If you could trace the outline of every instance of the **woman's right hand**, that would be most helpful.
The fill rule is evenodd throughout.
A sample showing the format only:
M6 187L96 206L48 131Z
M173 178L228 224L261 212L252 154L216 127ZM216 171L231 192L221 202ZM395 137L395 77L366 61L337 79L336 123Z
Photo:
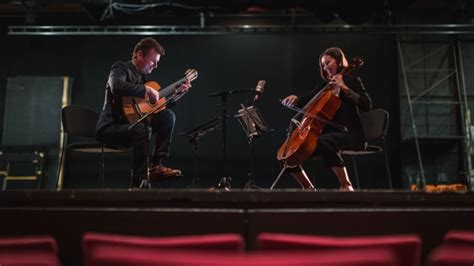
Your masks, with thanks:
M286 106L294 106L298 101L298 97L295 95L291 95L289 96L288 96L281 101L282 104Z

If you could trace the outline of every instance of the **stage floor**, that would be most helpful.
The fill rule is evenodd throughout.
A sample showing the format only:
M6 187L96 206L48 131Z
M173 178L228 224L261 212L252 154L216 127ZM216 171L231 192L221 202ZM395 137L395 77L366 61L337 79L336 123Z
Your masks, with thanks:
M160 189L135 191L102 189L94 190L71 190L55 191L33 190L19 190L1 191L0 196L0 207L133 207L139 208L148 207L168 207L191 208L203 207L212 208L241 208L245 209L258 208L294 208L361 207L372 208L387 207L410 208L474 207L474 192L449 192L437 193L415 192L403 190L359 190L355 192L342 192L335 190L304 191L299 189L278 189L272 190L264 189L260 190L256 189L247 190L241 189L222 190L194 189Z

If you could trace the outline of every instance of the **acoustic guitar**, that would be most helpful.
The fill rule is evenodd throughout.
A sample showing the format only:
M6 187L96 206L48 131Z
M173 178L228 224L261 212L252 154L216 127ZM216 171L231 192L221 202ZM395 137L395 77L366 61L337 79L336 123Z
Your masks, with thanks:
M131 124L135 123L138 120L143 116L151 112L158 112L166 108L166 103L169 98L173 98L173 100L177 100L183 96L187 91L182 88L181 85L187 82L190 82L196 79L199 73L194 69L188 69L185 73L185 77L182 78L168 86L163 88L155 81L149 81L144 84L158 91L159 93L159 100L152 103L148 97L144 98L128 97L122 97L122 109L126 117L127 121Z

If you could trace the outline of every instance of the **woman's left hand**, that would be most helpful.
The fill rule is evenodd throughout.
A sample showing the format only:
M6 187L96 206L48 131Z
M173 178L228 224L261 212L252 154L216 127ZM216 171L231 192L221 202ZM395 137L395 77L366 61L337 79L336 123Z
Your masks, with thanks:
M345 92L347 92L349 89L346 84L345 84L343 80L343 76L340 74L335 74L331 79L329 83L333 85L338 87Z

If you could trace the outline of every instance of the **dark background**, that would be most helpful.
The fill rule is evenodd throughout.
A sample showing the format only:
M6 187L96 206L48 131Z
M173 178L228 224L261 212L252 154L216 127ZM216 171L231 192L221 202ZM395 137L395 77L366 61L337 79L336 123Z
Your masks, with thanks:
M22 104L26 115L35 112L31 99L7 101L7 80L25 84L36 79L61 81L62 76L70 76L72 83L71 102L99 111L103 103L104 87L111 64L118 60L128 60L141 31L114 36L107 32L108 26L150 25L160 34L155 36L167 49L158 69L149 77L165 86L181 77L190 66L199 70L199 76L189 93L174 109L178 118L172 146L172 156L166 165L182 168L186 177L166 185L170 188L187 188L193 175L192 145L179 134L221 114L222 108L217 98L208 97L209 93L231 90L254 89L258 80L265 79L268 85L258 107L272 130L257 140L257 185L268 188L281 168L274 155L285 138L285 129L293 113L280 105L278 100L290 94L305 94L320 81L316 58L323 50L332 46L342 47L349 59L362 55L366 64L356 74L361 76L376 108L386 108L390 113L387 151L395 189L399 189L409 182L407 161L417 165L414 142L403 140L411 130L403 84L397 44L398 36L403 41L402 54L408 65L419 60L418 70L453 68L450 45L436 57L420 60L442 45L462 41L461 67L465 68L468 103L471 110L474 105L473 87L474 55L474 2L470 0L339 0L95 0L2 0L0 4L0 123L23 116L4 112L13 103ZM383 154L359 157L358 164L361 188L372 190L355 193L339 193L335 190L304 193L300 189L277 191L214 192L173 189L145 191L138 193L128 193L130 158L126 156L107 156L105 187L125 189L116 191L104 190L98 183L99 156L70 153L67 159L64 191L12 191L14 187L26 189L26 182L13 182L0 195L2 218L1 236L52 235L58 242L60 257L64 265L82 265L81 238L85 232L164 236L234 232L245 237L248 249L253 249L256 235L261 232L272 232L342 236L394 234L416 234L422 237L422 264L428 252L442 243L443 236L449 229L472 230L470 193L437 193L372 191L376 188L388 188ZM450 164L454 173L471 167L461 167L464 154L459 140L443 139L442 143L426 138L421 149L427 175L446 174ZM250 147L237 121L231 117L228 130L228 172L233 178L232 187L242 188L250 168ZM221 150L221 131L215 130L202 137L199 160L200 187L215 186L224 172ZM416 116L420 133L440 133L420 137L445 137L450 133L460 133L459 109L447 112L428 101ZM304 166L318 188L338 188L337 178L321 165L321 161L310 161ZM409 87L423 91L443 76L437 70L431 75L415 73ZM111 5L120 3L145 5L162 4L134 14L116 11L101 19ZM52 24L75 31L85 25L94 26L97 32L34 35L36 30L47 32ZM45 116L41 122L58 127L60 110L42 97L33 103L56 112L55 118ZM232 117L254 94L230 96L228 110ZM458 95L449 91L457 86L444 84L442 93L430 95L437 99L455 99ZM54 190L56 177L54 169L50 169L44 188ZM279 188L298 188L297 184L286 174ZM47 147L52 165L57 162L58 145ZM14 36L14 26L29 27L30 32ZM39 82L29 90L46 91L50 84ZM30 129L31 123L23 131L35 137L41 130ZM0 140L8 133L12 136L10 129L1 127ZM349 174L355 182L351 161L347 157ZM168 25L183 25L174 34ZM71 190L89 187L96 190ZM59 140L59 131L53 136Z
M337 46L345 51L350 61L353 56L362 56L366 64L357 73L362 79L374 103L374 108L385 108L393 115L388 136L389 146L388 150L395 186L400 186L398 144L399 129L397 118L398 111L397 68L395 42L391 35L353 34L264 33L255 34L155 36L166 49L166 54L160 62L159 68L148 77L164 86L182 77L186 68L196 68L200 73L190 92L173 109L177 116L177 123L173 140L171 158L166 162L170 166L181 168L187 177L171 185L175 187L187 186L193 174L193 146L179 133L190 129L214 117L221 115L222 107L219 98L208 97L209 93L230 90L253 89L260 78L267 81L264 95L257 105L267 123L272 130L256 141L257 184L267 187L278 173L280 167L274 155L285 138L285 129L293 113L279 104L278 100L290 94L305 94L320 81L317 59L320 53L328 47ZM83 105L99 112L103 104L104 88L112 62L129 59L134 46L143 36L8 36L6 45L7 77L24 76L72 76L72 104ZM233 179L232 186L241 188L245 182L251 165L250 146L243 131L235 118L228 119L228 173ZM201 138L199 153L199 175L203 187L215 185L224 173L222 158L222 131L213 131ZM92 159L78 155L71 155L64 188L95 187L97 163ZM368 188L378 188L387 187L383 155L362 157L358 160L361 186ZM106 183L108 187L127 187L129 158L110 158L107 162ZM307 163L306 168L309 174L315 175L317 187L330 188L339 186L335 177L317 161ZM254 94L236 94L229 97L228 104L229 115L235 115L241 103L247 104ZM284 179L288 183L281 186L295 186L290 177Z

